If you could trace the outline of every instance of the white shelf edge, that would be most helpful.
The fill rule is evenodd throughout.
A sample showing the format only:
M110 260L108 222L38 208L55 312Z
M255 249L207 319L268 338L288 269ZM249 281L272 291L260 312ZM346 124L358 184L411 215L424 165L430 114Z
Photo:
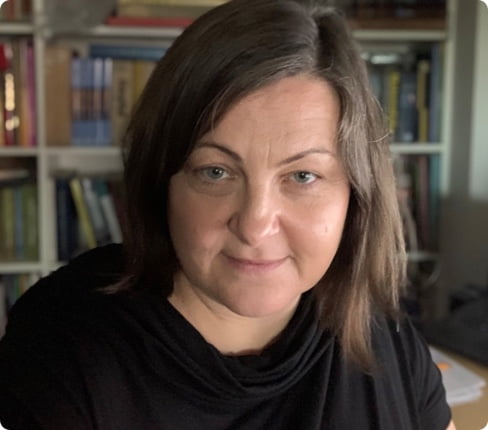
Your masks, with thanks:
M72 156L84 155L109 156L121 156L121 148L117 146L99 147L94 146L90 147L82 147L68 146L66 147L49 147L45 150L48 155L59 155L63 156L67 155Z
M174 39L180 35L183 32L184 28L178 27L146 27L116 26L98 25L86 31L81 32L78 36L85 37L96 37L119 38L139 38L162 39Z
M12 156L13 157L36 157L39 153L39 147L23 147L15 146L13 147L0 147L0 157Z
M20 35L33 35L34 31L33 25L29 23L19 22L10 22L0 21L0 36L9 35L17 36Z
M447 37L446 31L442 30L374 30L364 29L362 30L354 30L353 34L356 39L360 41L383 41L381 42L390 41L417 41L426 42L445 41Z
M43 267L42 267L41 263L29 262L10 262L8 263L4 262L0 264L0 275L10 274L27 273L42 272Z
M445 150L445 145L441 143L425 143L414 142L410 143L392 143L390 146L392 153L399 154L442 154Z

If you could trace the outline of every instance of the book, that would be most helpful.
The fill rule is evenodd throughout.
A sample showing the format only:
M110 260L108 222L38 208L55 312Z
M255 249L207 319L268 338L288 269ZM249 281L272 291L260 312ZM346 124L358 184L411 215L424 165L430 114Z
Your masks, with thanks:
M210 7L206 6L170 5L162 4L152 4L130 3L125 4L118 4L116 7L116 16L145 17L145 18L154 17L168 18L181 20L182 19L190 19L194 20L210 9Z
M100 199L94 188L94 178L84 177L80 179L83 190L83 196L88 212L92 228L95 236L96 244L99 245L103 245L110 242L110 232L105 218Z
M57 257L59 261L67 261L77 254L79 249L78 232L78 219L74 201L70 189L70 182L71 176L67 175L63 177L58 176L55 181L56 215L57 252Z
M112 143L115 145L121 145L131 114L134 101L133 95L134 93L133 85L134 81L134 63L130 60L113 60L112 84L110 98L110 119L112 126Z
M416 98L418 118L418 142L427 142L429 137L429 110L428 89L430 69L430 61L427 59L420 59L417 64Z
M417 88L417 82L416 72L409 70L402 70L400 74L398 93L398 103L397 108L398 114L397 119L397 123L395 131L395 139L399 142L407 143L415 141L417 136L417 102L416 98Z
M35 183L28 182L22 185L22 210L23 220L24 242L24 256L27 261L37 261L39 257L39 231L38 224L39 220L38 215L38 204L37 187Z
M71 134L72 108L77 111L78 107L78 101L71 99L79 96L71 93L71 64L72 52L70 47L57 44L47 44L45 51L45 106L46 128L46 142L48 146L67 146L71 144Z
M390 131L394 137L396 133L399 121L398 112L399 96L400 76L400 72L396 66L389 66L386 71L386 77L385 81L386 87L386 94L385 98L386 106L385 106L387 114L388 120L388 124Z
M93 184L94 188L98 196L101 206L110 234L110 241L116 243L122 243L122 236L120 224L117 215L113 198L109 191L108 187L105 180L100 178L93 178Z
M5 261L13 261L15 258L15 237L14 222L15 216L14 195L12 186L6 185L0 187L0 233L0 260Z
M13 70L13 60L12 44L9 42L0 43L0 51L3 51L0 55L0 75L3 79L0 83L3 87L3 115L4 145L7 146L15 146L17 137L16 135L19 124L19 119L17 113L17 109L16 102L18 99L16 92L15 76Z
M71 143L74 145L82 145L83 115L82 74L82 59L79 57L72 57L70 66L71 74L70 86L71 116Z
M438 44L433 44L430 54L431 62L431 67L429 85L429 142L440 142L441 138L441 123L443 96L443 76L442 74L444 58L444 53L442 45Z
M69 180L70 189L75 205L78 218L83 236L84 244L89 248L95 248L97 244L95 233L93 227L91 223L90 217L87 205L84 197L83 190L81 183L80 178L74 177Z

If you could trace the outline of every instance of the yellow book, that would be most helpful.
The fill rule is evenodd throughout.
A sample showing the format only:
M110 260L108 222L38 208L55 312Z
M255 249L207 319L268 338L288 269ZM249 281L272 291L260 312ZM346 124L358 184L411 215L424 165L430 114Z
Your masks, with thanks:
M69 184L71 192L75 205L78 216L79 222L86 241L87 246L90 248L95 248L97 244L93 226L92 226L88 210L84 197L80 179L76 177L71 179Z
M430 70L430 64L428 60L420 60L417 65L417 92L416 96L418 116L418 139L420 142L424 142L428 141L429 129L428 130L429 122L429 113L427 99L427 89L428 77Z

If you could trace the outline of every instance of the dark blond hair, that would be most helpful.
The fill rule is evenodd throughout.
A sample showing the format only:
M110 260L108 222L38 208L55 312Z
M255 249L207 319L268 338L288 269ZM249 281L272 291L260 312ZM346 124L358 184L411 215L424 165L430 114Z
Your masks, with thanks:
M127 256L125 277L114 290L153 288L169 296L172 288L172 279L178 265L168 231L167 208L169 179L182 168L198 139L214 125L231 106L248 94L283 77L305 74L328 81L338 94L341 106L338 146L351 186L351 196L344 233L337 253L329 269L314 289L317 299L319 318L325 327L338 335L346 358L368 369L373 361L370 342L370 325L376 311L397 315L399 290L404 281L406 261L388 142L380 108L370 92L366 70L356 45L343 17L335 9L297 0L233 0L210 11L194 22L174 43L156 67L135 109L125 140L125 182L127 198L124 248Z

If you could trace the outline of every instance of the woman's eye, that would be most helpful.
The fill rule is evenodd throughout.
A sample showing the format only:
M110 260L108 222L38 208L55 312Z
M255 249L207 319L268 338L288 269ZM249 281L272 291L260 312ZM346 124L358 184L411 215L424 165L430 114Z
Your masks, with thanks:
M294 172L292 175L294 181L301 184L308 184L314 182L319 177L313 173L305 171L297 171L299 172Z
M215 181L217 181L228 177L229 175L226 171L226 170L220 167L213 166L211 167L204 168L200 171L205 177L206 178Z

